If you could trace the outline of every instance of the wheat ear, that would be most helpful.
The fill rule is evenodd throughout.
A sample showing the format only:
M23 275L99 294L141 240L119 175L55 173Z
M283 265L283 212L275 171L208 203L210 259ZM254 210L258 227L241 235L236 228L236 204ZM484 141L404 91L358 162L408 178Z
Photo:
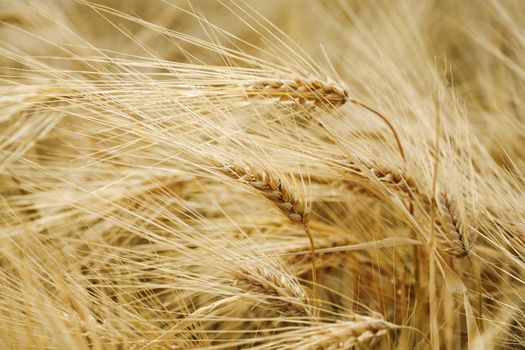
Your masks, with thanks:
M240 272L238 279L248 283L252 291L266 295L272 295L283 299L282 311L289 311L286 309L292 309L302 315L312 315L312 311L310 306L308 297L306 292L292 276L280 271L260 265L250 267L243 267Z
M346 89L333 82L324 82L319 80L305 79L298 78L293 80L261 80L245 84L244 89L249 97L275 98L282 102L292 101L300 104L311 103L318 107L325 108L335 108L345 104L348 98L348 93Z
M267 171L259 170L249 166L242 167L234 163L220 166L220 171L226 175L249 185L269 200L285 215L289 218L292 222L302 224L310 243L312 262L312 270L313 296L314 302L317 298L316 288L317 280L314 241L309 228L309 212L303 200L294 196L293 192L280 180Z

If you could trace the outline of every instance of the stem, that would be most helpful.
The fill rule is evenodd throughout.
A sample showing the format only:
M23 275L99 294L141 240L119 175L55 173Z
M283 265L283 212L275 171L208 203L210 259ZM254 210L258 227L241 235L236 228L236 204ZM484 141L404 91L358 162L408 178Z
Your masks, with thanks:
M305 225L304 223L304 229L308 237L310 244L311 261L312 275L312 293L313 303L314 309L317 304L317 272L316 268L315 247L313 237L310 230L309 225L307 222Z
M429 300L430 331L430 339L432 349L439 350L439 327L437 317L436 283L436 269L435 252L436 248L435 233L435 228L434 224L436 211L436 186L439 164L439 150L440 128L440 118L439 107L437 111L436 121L435 140L434 151L435 155L433 168L431 201L430 214L430 228L428 244L429 250Z
M386 117L376 110L369 106L356 99L350 99L349 101L352 103L360 106L375 114L385 122L392 132L394 136L400 153L404 161L405 159L406 162L406 158L404 150L399 137L393 125Z

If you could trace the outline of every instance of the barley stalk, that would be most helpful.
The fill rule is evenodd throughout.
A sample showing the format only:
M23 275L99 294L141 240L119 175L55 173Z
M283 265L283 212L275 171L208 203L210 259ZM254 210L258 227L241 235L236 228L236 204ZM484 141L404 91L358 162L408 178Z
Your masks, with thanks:
M325 242L321 244L317 243L316 246L316 266L317 270L328 269L339 266L344 261L348 254L336 252L337 253L319 253L318 250L325 248L331 248L343 245L347 242L341 239L337 241ZM287 250L284 254L287 265L291 266L292 270L299 275L301 275L309 271L311 265L310 256L302 253L305 252L304 247L299 247Z
M311 221L312 228L316 230L317 235L316 240L316 267L318 271L325 269L329 269L340 266L346 259L352 259L349 255L345 253L322 252L321 249L337 247L356 242L348 237L341 231L331 226L322 223L318 221ZM280 254L288 266L290 266L294 274L301 275L309 272L311 264L311 257L309 253L308 248L303 242L297 241L297 243L284 246Z
M173 329L182 329L187 328L196 322L198 322L208 319L205 317L210 315L219 308L225 306L223 305L228 304L243 298L240 296L232 296L222 299L218 300L210 304L201 307L185 317L184 319L173 327Z
M381 119L387 126L391 131L395 139L400 154L405 161L406 159L405 152L401 142L398 134L395 128L392 123L388 120L388 118L381 113L375 109L360 101L355 99L350 99L350 102L363 108L371 112Z

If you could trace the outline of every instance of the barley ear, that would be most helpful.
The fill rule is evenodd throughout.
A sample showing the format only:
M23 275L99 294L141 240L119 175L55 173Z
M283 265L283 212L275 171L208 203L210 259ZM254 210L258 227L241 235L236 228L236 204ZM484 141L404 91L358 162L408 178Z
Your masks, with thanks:
M446 192L442 192L438 199L437 204L439 216L438 221L438 226L442 229L444 236L438 239L437 242L441 250L458 258L468 257L476 238L476 234L471 232L471 228L462 223L457 212L457 205L455 201L448 196ZM472 238L472 242L468 243L468 238Z
M292 102L300 104L311 104L324 109L336 108L345 104L348 98L348 91L343 87L332 82L326 82L319 80L297 78L293 80L265 80L255 81L244 85L247 96L251 98L272 98L282 103L288 102Z

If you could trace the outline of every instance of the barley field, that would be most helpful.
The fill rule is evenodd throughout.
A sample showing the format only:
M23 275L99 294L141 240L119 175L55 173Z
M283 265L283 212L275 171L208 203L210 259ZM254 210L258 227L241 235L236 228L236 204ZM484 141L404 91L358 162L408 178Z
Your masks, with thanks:
M190 0L0 0L0 349L397 349L485 349L525 349L525 1L516 0L340 0Z

